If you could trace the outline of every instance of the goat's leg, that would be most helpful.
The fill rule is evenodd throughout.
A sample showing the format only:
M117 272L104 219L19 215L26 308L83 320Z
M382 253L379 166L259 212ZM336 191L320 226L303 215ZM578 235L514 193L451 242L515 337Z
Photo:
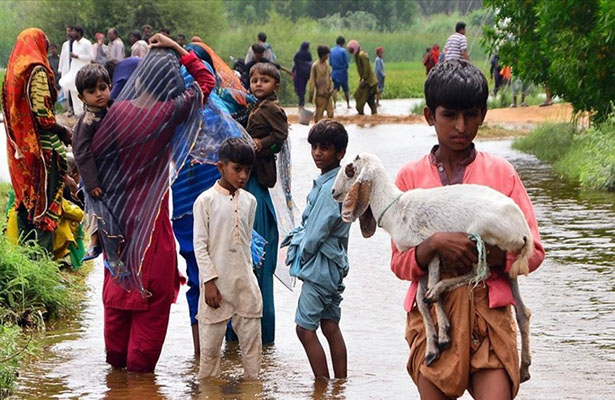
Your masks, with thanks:
M450 345L450 338L449 334L450 328L450 322L447 314L444 308L444 302L441 296L435 302L436 315L438 326L438 348L441 350L447 349ZM439 256L435 256L431 261L428 267L428 289L430 289L440 281L440 268L441 264Z
M417 296L417 306L423 320L425 330L426 340L425 363L429 365L440 357L440 352L436 342L438 340L435 327L430 312L430 308L423 300L427 289L428 277L424 276L419 282Z
M521 297L518 283L516 278L510 278L510 282L512 293L516 303L515 306L515 314L521 337L521 354L520 377L520 382L524 382L530 379L529 367L531 363L530 336L530 321L531 313L530 309L526 307Z
M425 296L425 302L430 304L436 301L446 292L453 290L457 288L471 283L473 279L476 275L476 264L471 272L460 276L442 280L440 281L428 290ZM485 276L484 280L488 279L490 275L490 271L488 268Z

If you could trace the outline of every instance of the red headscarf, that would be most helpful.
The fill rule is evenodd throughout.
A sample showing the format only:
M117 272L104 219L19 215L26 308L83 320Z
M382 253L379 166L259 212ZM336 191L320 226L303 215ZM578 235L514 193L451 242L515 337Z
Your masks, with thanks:
M23 31L18 37L9 59L2 91L2 109L4 114L7 137L9 171L15 193L16 204L22 203L35 219L42 217L47 208L46 187L46 171L44 163L36 125L30 106L30 100L28 96L28 85L32 71L37 66L42 66L47 73L53 105L55 104L57 93L53 84L54 76L49 64L47 53L48 40L44 32L35 28L30 28Z
M434 65L438 63L440 55L439 46L436 44L434 44L431 51L432 59L434 63Z

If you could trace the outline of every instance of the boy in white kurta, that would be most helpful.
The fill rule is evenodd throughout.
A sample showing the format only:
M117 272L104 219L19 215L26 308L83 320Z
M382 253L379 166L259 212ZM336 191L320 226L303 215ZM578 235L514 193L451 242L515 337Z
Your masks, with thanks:
M255 379L259 373L262 347L261 336L262 299L256 277L252 270L251 242L253 225L257 203L255 197L243 189L248 180L254 159L254 150L245 140L234 138L225 141L220 148L218 168L222 176L214 186L201 194L194 203L194 248L199 270L199 279L201 287L197 317L200 341L200 367L199 378L218 375L220 367L220 352L228 321L231 320L239 340L246 379Z

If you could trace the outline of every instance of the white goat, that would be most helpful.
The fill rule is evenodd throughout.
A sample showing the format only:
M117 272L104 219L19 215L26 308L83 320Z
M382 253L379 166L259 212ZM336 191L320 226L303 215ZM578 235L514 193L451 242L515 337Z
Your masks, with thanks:
M342 219L349 223L359 218L363 237L372 237L377 224L388 232L399 251L405 251L418 245L436 232L466 232L480 235L485 243L497 246L504 251L519 253L508 274L515 302L516 319L521 333L522 344L520 374L522 383L529 379L529 366L531 362L529 321L531 313L522 301L516 276L529 273L528 261L533 251L533 243L529 227L522 211L513 200L499 192L486 186L469 184L444 186L430 189L415 189L403 193L395 186L378 158L370 154L361 154L340 169L332 190L333 198L343 203ZM469 274L440 281L440 257L436 256L428 265L428 274L418 283L417 306L422 316L426 331L426 364L430 365L451 342L448 334L450 324L440 297L444 292L469 283L477 276L477 267ZM435 303L438 326L437 335L430 313L428 303Z

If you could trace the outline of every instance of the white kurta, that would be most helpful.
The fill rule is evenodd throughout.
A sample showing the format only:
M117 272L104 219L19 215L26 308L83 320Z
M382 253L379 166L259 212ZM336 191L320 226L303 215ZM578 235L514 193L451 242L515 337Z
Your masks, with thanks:
M244 189L237 190L233 196L217 182L213 187L199 195L194 204L194 249L199 270L200 294L197 318L201 323L210 324L226 321L235 315L247 318L262 318L262 298L256 277L252 270L251 245L252 232L257 202L255 197ZM204 283L214 279L222 298L220 307L216 309L206 305Z
M92 45L90 41L82 37L80 40L74 40L72 46L72 52L78 56L77 58L71 58L69 71L67 74L63 74L62 78L59 82L63 90L70 90L74 113L78 116L84 111L83 102L78 97L78 93L75 84L76 75L78 71L93 60L93 54Z

